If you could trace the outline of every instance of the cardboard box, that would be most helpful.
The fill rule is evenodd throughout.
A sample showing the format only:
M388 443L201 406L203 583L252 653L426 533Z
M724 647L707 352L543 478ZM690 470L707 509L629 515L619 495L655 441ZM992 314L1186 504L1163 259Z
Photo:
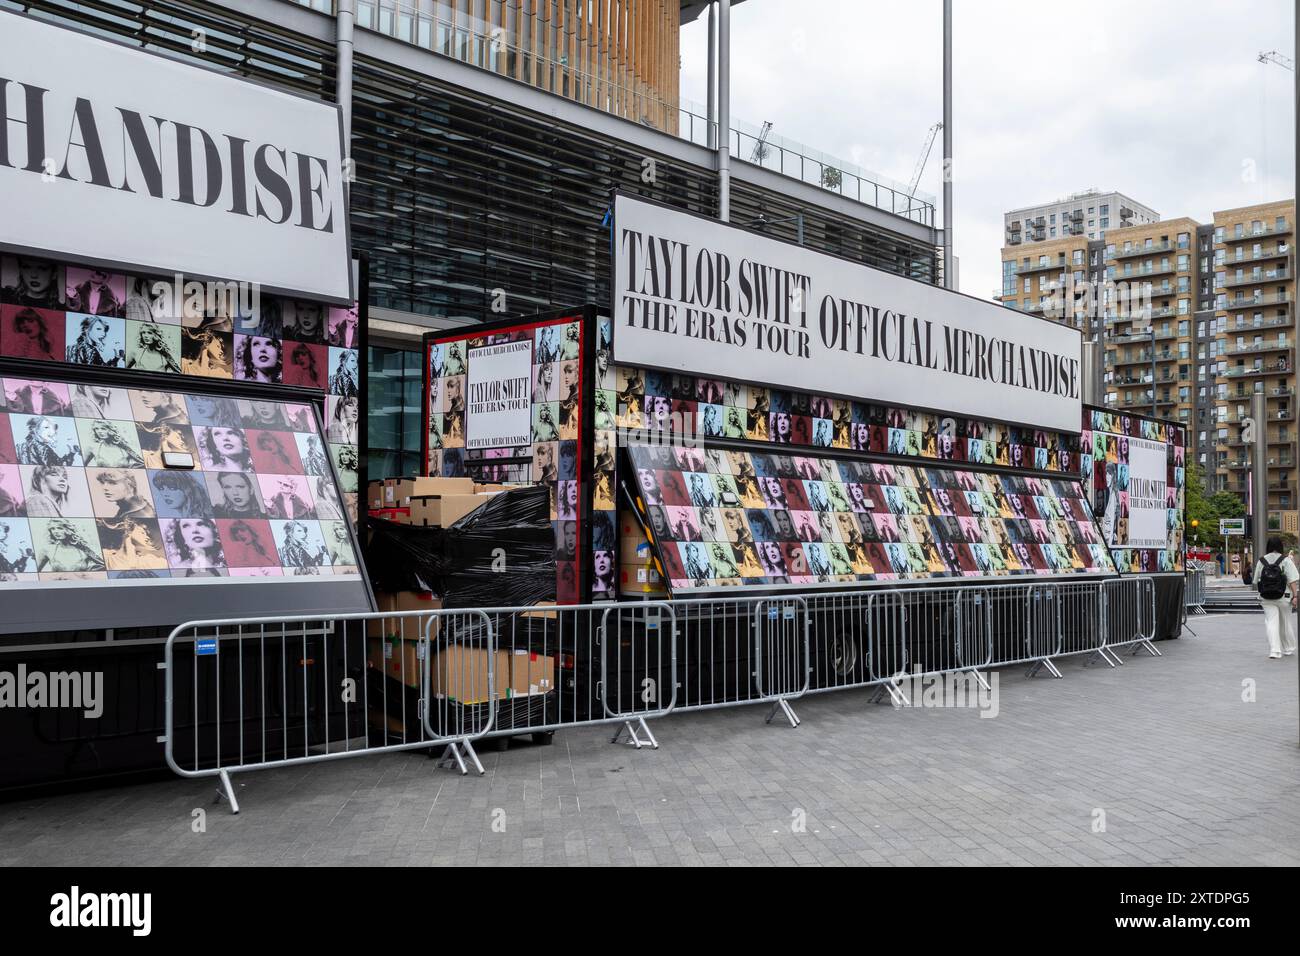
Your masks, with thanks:
M393 613L407 611L428 611L442 608L441 599L430 592L402 591L404 592L376 592L377 609L381 613ZM383 636L396 637L404 636L414 640L417 636L424 623L414 619L393 618L389 619L376 618L367 621L367 635L373 637ZM430 635L436 635L438 626L435 622Z
M510 656L509 686L513 696L524 696L548 693L556 687L556 661L554 657L517 649Z
M508 486L501 484L479 484L475 483L473 490L475 494L495 494L507 490Z
M385 482L381 480L377 480L368 482L367 489L367 508L372 510L385 508L385 499L384 494Z
M521 613L520 617L548 619L553 620L558 617L558 612L554 610L529 610ZM539 608L556 606L556 601L540 601L534 606Z
M410 498L417 497L469 494L473 494L474 484L471 478L414 477L412 478L388 479L385 483L385 507L408 507Z
M416 638L405 639L392 635L387 636L371 636L368 640L367 663L373 669L379 670L387 676L410 688L419 688L421 683L421 660L419 654L420 646Z
M491 700L489 692L488 653L485 649L453 645L435 653L431 665L431 692L435 698L448 698L463 704L475 704ZM496 650L495 655L495 679L498 699L509 697L510 653L504 650Z
M638 564L647 565L653 560L653 552L650 544L643 536L639 539L624 537L620 538L620 545L619 558L620 564Z
M650 595L663 595L667 593L665 584L655 563L650 562L641 564L633 563L622 564L620 568L620 582L619 589L621 594Z
M483 505L489 500L489 496L483 496L471 494L449 494L441 497L439 504L439 526L446 528Z
M373 517L379 518L397 523L406 524L410 523L410 508L381 508L379 509L370 509L368 513Z

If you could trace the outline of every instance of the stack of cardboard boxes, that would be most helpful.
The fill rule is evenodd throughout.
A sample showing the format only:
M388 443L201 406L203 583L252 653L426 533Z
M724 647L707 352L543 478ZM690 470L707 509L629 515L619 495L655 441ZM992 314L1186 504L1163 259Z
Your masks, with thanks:
M483 504L488 497L504 490L506 485L477 484L470 478L414 477L369 482L367 497L370 515L399 523L424 526L448 527Z
M446 528L475 510L507 486L477 484L470 478L416 477L369 482L367 496L369 514L402 524ZM438 629L436 621L430 632L435 655L431 663L431 692L436 699L448 699L464 706L489 702L487 649L457 644L440 646L436 640ZM418 697L422 665L417 628L399 618L370 620L368 634L368 665ZM500 649L493 653L497 700L548 693L556 687L556 657L517 650ZM430 592L405 591L401 592L375 592L380 613L441 609L441 598ZM406 709L385 715L373 714L377 725L382 717L390 732L413 734L416 720L413 697Z
M658 598L666 597L667 591L662 576L662 571L640 522L632 511L624 510L619 513L620 567L619 595Z

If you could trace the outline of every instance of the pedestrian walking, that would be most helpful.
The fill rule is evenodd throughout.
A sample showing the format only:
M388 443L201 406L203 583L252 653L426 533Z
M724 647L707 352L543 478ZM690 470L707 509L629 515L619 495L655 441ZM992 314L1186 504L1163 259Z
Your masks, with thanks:
M1267 541L1266 554L1256 563L1252 577L1264 615L1270 659L1277 659L1294 654L1297 646L1296 627L1294 615L1300 586L1300 573L1291 557L1283 552L1281 538L1271 537Z

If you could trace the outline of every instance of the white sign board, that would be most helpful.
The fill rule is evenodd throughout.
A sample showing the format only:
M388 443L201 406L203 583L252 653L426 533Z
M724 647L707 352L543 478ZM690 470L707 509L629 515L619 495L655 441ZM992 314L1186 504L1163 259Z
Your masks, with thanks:
M531 443L531 404L532 340L493 344L468 350L468 371L467 426L466 441L468 449L482 449L525 446Z
M1245 519L1230 519L1220 518L1219 533L1222 536L1237 536L1245 534Z
M930 285L625 196L616 196L613 291L614 357L617 362L964 415L1077 433L1081 427L1080 373L1081 337L1077 330Z
M5 200L0 222L0 247L111 268L258 284L262 289L348 303L352 301L349 231L343 180L341 118L337 106L283 92L17 14L0 11L0 118L0 194Z
M1128 506L1129 510L1128 539L1123 542L1117 542L1119 546L1133 548L1164 548L1168 547L1167 532L1167 481L1168 473L1166 444L1138 438L1129 438Z

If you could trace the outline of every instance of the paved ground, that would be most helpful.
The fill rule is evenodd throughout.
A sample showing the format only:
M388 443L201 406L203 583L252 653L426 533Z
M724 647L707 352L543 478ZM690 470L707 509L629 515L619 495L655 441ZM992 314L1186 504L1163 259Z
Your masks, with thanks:
M975 710L893 709L852 690L800 701L801 729L764 725L759 708L678 716L658 723L659 752L613 747L595 729L558 735L553 747L521 746L485 754L486 778L460 778L418 755L383 756L246 775L239 817L211 804L208 782L178 780L0 806L0 864L684 864L1299 864L1300 860L1300 751L1297 747L1297 668L1295 660L1269 661L1259 616L1225 615L1192 619L1199 636L1161 644L1163 659L1135 658L1121 669L1066 663L1064 680L1026 679L1021 669L1001 673L998 717L982 719ZM206 808L206 833L192 833L192 810ZM1241 700L1246 679L1255 681L1255 703Z

